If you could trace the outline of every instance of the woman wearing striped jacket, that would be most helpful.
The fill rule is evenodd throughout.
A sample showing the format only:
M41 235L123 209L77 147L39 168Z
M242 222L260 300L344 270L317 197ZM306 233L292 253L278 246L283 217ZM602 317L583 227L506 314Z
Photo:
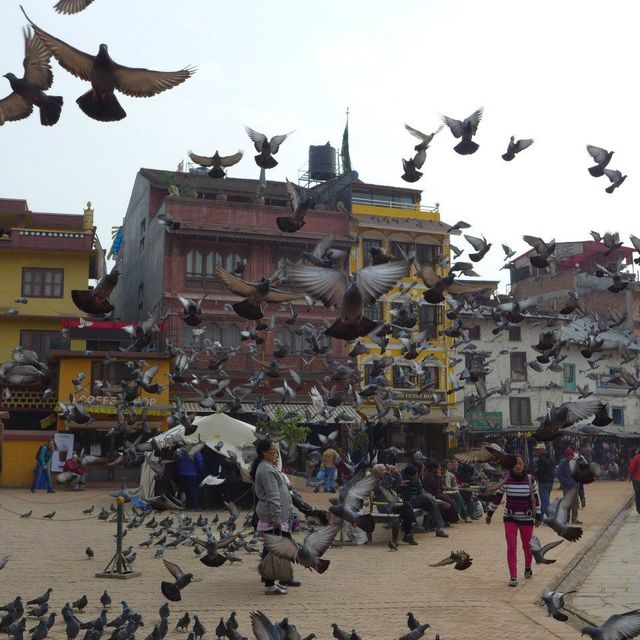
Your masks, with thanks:
M503 518L507 550L507 560L510 576L509 586L517 587L517 535L519 531L525 558L525 565L524 578L532 578L532 557L530 545L534 524L537 528L542 521L539 495L536 479L532 476L524 472L524 459L518 455L514 466L504 478L502 483L489 507L486 519L487 524L491 523L492 516L506 494L506 501Z

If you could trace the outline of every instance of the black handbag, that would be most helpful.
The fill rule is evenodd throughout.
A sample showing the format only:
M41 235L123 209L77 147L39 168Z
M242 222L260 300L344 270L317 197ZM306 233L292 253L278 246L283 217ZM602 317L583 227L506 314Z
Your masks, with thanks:
M289 581L293 580L293 570L292 563L287 559L269 552L261 561L258 566L258 570L261 576L266 580Z

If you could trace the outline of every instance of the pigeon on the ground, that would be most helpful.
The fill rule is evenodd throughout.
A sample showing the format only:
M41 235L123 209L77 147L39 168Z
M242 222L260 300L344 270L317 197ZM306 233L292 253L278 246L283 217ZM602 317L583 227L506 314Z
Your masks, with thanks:
M64 98L57 96L50 96L43 93L53 85L53 75L49 63L51 53L41 40L28 29L24 29L25 55L23 62L24 73L21 79L11 73L4 74L11 86L12 93L0 100L0 125L8 121L17 121L28 117L32 113L34 105L39 108L41 125L51 126L56 124L60 117Z
M450 564L454 564L454 568L461 571L465 570L472 565L472 559L467 552L461 551L452 551L448 557L436 563L428 565L434 567L445 566Z
M178 629L182 631L186 631L191 623L191 619L188 610L178 621L176 625L176 629ZM165 559L165 565L167 562Z
M106 44L101 44L97 56L85 53L46 32L33 23L24 11L23 12L39 37L63 68L80 79L91 82L92 88L76 101L84 113L92 119L105 122L122 120L127 115L115 95L114 89L133 97L151 97L180 84L193 75L195 68L188 67L172 72L155 71L144 68L133 68L120 65L111 59Z

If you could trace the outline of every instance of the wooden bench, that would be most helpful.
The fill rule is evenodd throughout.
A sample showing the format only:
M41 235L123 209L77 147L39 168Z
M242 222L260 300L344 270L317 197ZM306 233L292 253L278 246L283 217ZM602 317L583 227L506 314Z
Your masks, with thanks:
M376 502L370 497L369 504L369 513L377 525L379 523L390 528L390 539L394 544L398 543L401 526L401 518L400 513L383 513L378 511L374 511L374 507L388 507L388 502ZM420 517L425 521L429 517L429 513L422 509L414 509L414 515L417 522ZM372 543L372 533L367 533L369 543ZM401 500L396 504L402 504Z

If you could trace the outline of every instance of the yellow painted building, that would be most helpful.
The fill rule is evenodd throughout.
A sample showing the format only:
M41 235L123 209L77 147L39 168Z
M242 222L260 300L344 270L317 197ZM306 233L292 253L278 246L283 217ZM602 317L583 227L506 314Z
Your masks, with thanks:
M426 287L412 268L410 277L403 279L399 285L366 311L367 317L390 324L392 308L410 299L424 303L419 306L419 321L414 330L428 332L428 350L421 352L417 359L427 368L427 374L434 383L433 387L424 393L419 393L414 375L408 381L406 374L411 371L412 361L402 359L401 344L391 336L384 354L396 357L394 366L387 369L386 376L397 401L415 402L430 406L429 414L416 416L407 411L402 414L403 427L394 429L379 436L385 444L408 450L419 450L434 457L444 456L452 444L443 432L449 423L462 419L463 406L456 406L454 394L449 395L449 350L451 339L441 334L449 324L444 305L427 305L422 296ZM371 185L355 181L352 185L352 234L359 239L350 256L350 268L352 272L370 263L370 248L376 246L400 258L402 250L408 255L415 252L417 263L430 264L440 256L449 258L449 226L441 221L438 207L421 205L421 191L407 188ZM368 377L368 364L380 356L380 347L365 337L362 341L369 349L369 353L359 356L358 363L366 383ZM375 416L376 406L364 404L364 412ZM405 293L401 291L415 281L418 283ZM437 401L432 403L434 393Z
M41 361L46 362L51 348L86 348L83 340L69 340L62 330L61 320L80 315L71 298L71 289L87 289L90 278L98 278L102 273L104 259L93 222L93 211L89 202L83 213L78 215L32 212L25 200L0 199L0 267L2 275L0 282L0 362L7 362L17 344L36 351ZM2 454L0 477L0 486L23 486L30 483L36 449L52 435L43 429L55 429L53 411L57 401L57 372L52 367L47 384L24 385L10 388L11 398L0 400L0 410L9 414L5 420L1 446ZM41 393L48 386L53 392L47 397Z

